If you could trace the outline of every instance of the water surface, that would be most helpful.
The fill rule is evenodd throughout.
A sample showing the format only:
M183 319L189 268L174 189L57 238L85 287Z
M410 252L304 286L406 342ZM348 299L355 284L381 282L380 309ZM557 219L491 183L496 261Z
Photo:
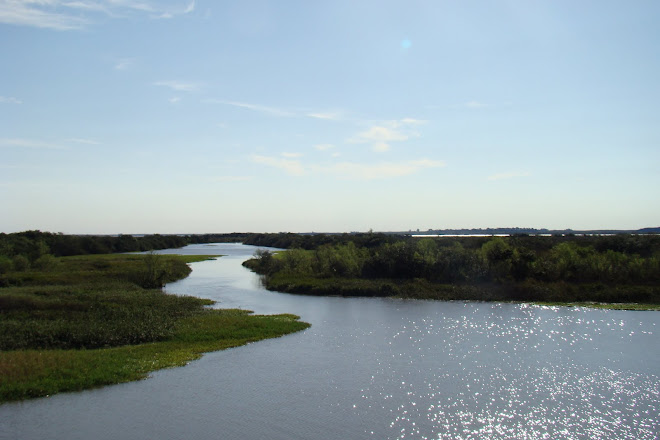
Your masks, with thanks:
M296 313L313 326L302 332L208 355L182 368L157 371L144 381L0 406L0 439L182 439L556 439L657 439L660 435L660 345L658 341L660 313L599 310L492 303L419 301L373 298L307 297L264 291L256 276L239 265L257 248L234 244L190 246L172 253L225 254L219 260L194 263L192 276L166 287L167 292L208 297L220 302L216 306L249 309L259 313Z

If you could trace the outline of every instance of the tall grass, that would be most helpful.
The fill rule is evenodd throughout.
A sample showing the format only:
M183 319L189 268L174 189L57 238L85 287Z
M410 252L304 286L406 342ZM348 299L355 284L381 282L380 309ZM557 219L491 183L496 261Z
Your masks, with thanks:
M150 269L143 261L154 256L126 255L90 256L61 258L47 270L31 270L27 272L13 272L3 275L4 283L13 286L0 289L0 402L48 395L63 391L71 391L143 378L149 371L184 364L206 352L240 345L265 338L276 337L308 327L294 315L252 316L249 312L230 310L210 310L206 308L212 301L186 296L168 295L157 289L146 289L141 286ZM187 276L190 270L186 263L207 257L159 257L158 266L168 268L157 276L170 281Z
M248 311L228 310L206 310L181 320L169 340L153 343L92 350L17 350L0 352L0 402L52 395L59 392L76 391L112 384L142 379L150 372L159 369L184 365L204 353L238 346L263 339L277 337L307 328L309 324L298 321L299 317L292 315L279 315L267 316L251 315Z

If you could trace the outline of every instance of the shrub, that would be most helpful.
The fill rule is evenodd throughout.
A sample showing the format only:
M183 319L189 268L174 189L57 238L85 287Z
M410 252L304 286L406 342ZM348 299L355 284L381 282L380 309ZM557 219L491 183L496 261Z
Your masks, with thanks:
M5 256L1 255L0 256L0 274L8 273L9 272L13 270L13 264L11 259Z
M19 271L25 271L29 269L30 268L30 264L28 258L23 255L18 254L20 255L15 255L12 260L13 262L13 266L14 270Z

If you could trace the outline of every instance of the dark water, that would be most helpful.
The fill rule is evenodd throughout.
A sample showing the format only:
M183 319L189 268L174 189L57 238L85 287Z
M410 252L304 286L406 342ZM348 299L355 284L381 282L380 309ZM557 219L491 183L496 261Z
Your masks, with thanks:
M223 307L250 309L260 313L294 312L313 325L303 332L205 356L185 367L155 372L148 380L20 403L0 405L0 439L14 439L414 439L657 439L660 435L660 312L601 311L588 309L502 304L295 296L264 291L255 276L239 265L255 248L239 245L199 245L185 250L191 253L228 255L217 260L194 264L191 277L167 286L167 291L213 298Z

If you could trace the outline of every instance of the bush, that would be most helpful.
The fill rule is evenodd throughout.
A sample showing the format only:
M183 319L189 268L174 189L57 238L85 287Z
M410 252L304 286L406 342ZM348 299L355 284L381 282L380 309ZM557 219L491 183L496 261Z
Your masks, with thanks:
M4 274L9 272L13 270L13 264L11 259L5 256L1 255L0 256L0 274Z
M13 267L15 271L25 271L29 269L30 268L30 264L28 258L23 255L18 254L20 255L15 255L12 260L13 262Z
M49 254L42 255L33 262L32 267L39 270L45 271L53 269L58 263L58 260L53 255Z

